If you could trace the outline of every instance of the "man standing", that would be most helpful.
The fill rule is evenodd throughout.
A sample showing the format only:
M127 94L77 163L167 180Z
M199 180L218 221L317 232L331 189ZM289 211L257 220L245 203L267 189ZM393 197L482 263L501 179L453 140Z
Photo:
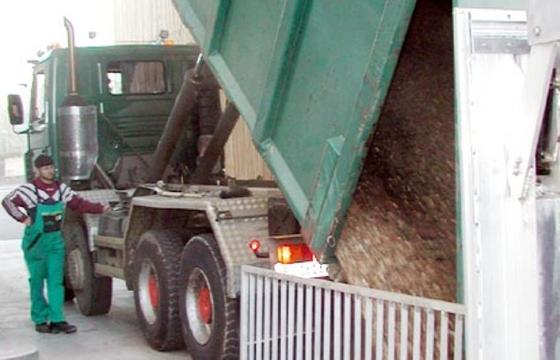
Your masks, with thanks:
M101 213L108 210L109 206L96 203L91 203L81 198L65 184L55 180L55 168L52 158L46 155L39 155L34 161L37 177L32 182L20 186L9 194L3 199L2 204L10 216L26 225L22 245L25 261L30 275L29 279L31 303L31 318L35 325L36 331L42 333L73 333L77 331L76 327L65 321L63 309L64 295L63 277L64 273L65 244L61 231L65 205L69 206L72 210L82 213ZM44 298L44 285L45 279L47 284L48 302Z

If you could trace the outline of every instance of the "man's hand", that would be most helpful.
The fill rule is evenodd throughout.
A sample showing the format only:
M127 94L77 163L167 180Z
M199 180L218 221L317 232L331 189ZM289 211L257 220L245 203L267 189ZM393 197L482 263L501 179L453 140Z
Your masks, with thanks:
M110 205L107 204L103 206L103 211L104 213L110 211L112 209Z
M22 222L27 226L31 226L32 222L31 218L29 217L28 217Z

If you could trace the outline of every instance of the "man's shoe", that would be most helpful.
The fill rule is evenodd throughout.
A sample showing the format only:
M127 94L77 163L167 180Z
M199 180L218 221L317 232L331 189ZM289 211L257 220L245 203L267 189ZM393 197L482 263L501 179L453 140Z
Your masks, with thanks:
M50 333L51 331L50 326L46 323L42 323L40 324L36 324L35 326L35 330L40 333Z
M50 331L53 333L58 333L62 332L67 334L74 333L77 331L77 327L68 323L64 321L62 322L51 322L50 327Z

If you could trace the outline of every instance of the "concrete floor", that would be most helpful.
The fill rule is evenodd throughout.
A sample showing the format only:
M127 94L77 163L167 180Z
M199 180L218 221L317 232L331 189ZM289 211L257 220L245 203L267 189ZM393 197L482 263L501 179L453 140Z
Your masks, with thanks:
M9 239L13 239L20 238L23 233L24 229L23 224L19 223L13 219L7 214L1 206L0 208L0 241ZM17 187L17 184L13 185L0 185L0 201L10 192Z
M20 240L5 240L0 243L0 360L3 352L7 353L9 347L35 346L38 350L40 359L54 359L58 360L69 359L137 360L148 359L190 359L185 350L168 353L160 353L152 350L145 341L137 324L132 293L126 290L125 283L119 280L114 282L113 305L108 315L95 317L83 317L76 309L73 303L67 303L65 310L68 322L78 326L78 333L69 335L63 334L40 334L34 331L34 326L29 319L29 307L27 273L20 248Z

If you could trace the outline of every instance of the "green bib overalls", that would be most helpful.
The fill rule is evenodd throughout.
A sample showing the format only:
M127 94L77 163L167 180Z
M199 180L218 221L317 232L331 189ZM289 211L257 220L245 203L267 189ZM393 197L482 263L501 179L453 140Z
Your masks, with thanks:
M35 219L31 226L26 226L22 243L22 248L27 267L30 275L29 279L31 303L31 318L34 323L39 324L50 321L55 322L64 321L63 307L64 301L64 290L63 281L65 246L61 231L61 227L64 211L64 204L61 200L52 204L43 204L38 201ZM45 279L47 282L48 304L44 296L44 283Z

